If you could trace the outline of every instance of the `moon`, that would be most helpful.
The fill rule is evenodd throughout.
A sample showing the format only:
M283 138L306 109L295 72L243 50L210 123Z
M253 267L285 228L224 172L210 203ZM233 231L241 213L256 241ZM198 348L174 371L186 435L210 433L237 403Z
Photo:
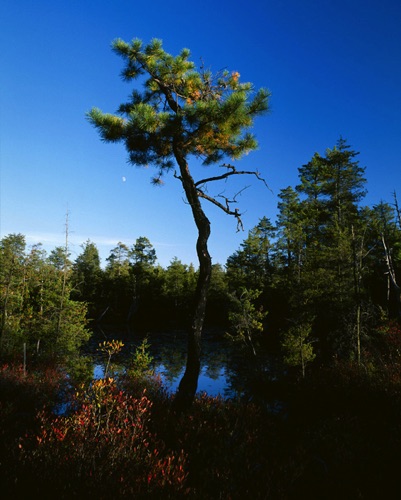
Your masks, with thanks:
M124 175L122 178L122 182L126 182L126 178Z

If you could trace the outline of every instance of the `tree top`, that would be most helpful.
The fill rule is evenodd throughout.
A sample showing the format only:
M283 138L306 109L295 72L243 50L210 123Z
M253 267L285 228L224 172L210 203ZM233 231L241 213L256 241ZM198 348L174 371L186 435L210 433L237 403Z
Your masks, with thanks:
M255 91L251 83L240 83L240 73L226 70L215 74L203 67L197 68L194 62L190 61L190 51L184 47L176 57L163 50L162 40L154 39L145 46L141 40L135 39L129 43L117 38L111 47L126 62L121 75L125 81L140 80L126 102L120 105L116 114L105 113L94 107L88 114L88 119L98 130L103 140L109 142L123 141L129 154L130 163L141 166L152 164L157 167L158 173L152 181L160 184L163 173L174 166L178 150L182 157L196 156L205 165L221 162L225 159L237 159L257 147L256 138L249 131L255 117L267 111L270 94L266 88Z

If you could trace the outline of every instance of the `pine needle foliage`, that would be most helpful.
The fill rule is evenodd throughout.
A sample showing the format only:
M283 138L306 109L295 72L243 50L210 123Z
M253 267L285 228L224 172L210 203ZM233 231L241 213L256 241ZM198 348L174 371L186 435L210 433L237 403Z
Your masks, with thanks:
M240 73L225 71L214 74L202 67L198 69L190 59L190 51L184 48L176 57L164 51L161 40L153 39L147 46L135 38L130 44L118 38L112 45L114 52L123 58L125 65L121 74L124 81L138 80L143 86L142 91L135 89L126 102L120 105L117 115L105 113L94 107L88 114L88 119L98 130L103 140L109 142L123 141L129 154L129 162L138 166L154 165L159 171L153 182L158 184L162 175L173 167L177 148L183 157L195 156L207 165L219 162L225 158L236 159L257 147L256 139L248 130L252 125L255 117L268 110L269 91L265 89L255 91L251 83L240 83Z

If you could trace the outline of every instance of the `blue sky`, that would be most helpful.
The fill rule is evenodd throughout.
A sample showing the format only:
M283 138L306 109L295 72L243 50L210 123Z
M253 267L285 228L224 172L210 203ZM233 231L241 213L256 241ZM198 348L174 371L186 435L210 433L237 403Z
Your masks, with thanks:
M366 168L368 194L364 203L370 206L382 200L391 202L394 190L401 196L401 4L398 0L251 0L237 4L229 0L195 2L181 1L88 0L50 1L2 0L0 11L1 62L0 147L0 234L23 233L29 244L42 242L47 250L63 244L65 217L69 211L70 249L74 259L81 251L81 244L89 239L98 245L103 262L119 240L130 246L140 236L147 236L155 248L159 263L166 267L175 256L185 263L197 263L195 250L196 230L179 182L171 174L162 188L150 185L151 172L128 165L123 144L104 144L85 118L85 113L94 106L113 113L129 94L131 87L119 78L123 62L110 49L111 40L139 38L146 42L159 37L169 53L176 54L184 47L189 48L196 64L202 61L213 71L224 69L240 72L242 80L271 90L271 113L257 120L254 129L259 142L259 150L243 158L237 165L245 170L258 169L268 182L272 192L252 178L240 178L224 186L225 194L234 194L243 184L248 186L239 199L239 207L244 213L245 232L237 233L235 221L211 206L204 205L212 224L210 251L214 261L224 264L263 215L274 221L277 211L277 195L281 189L298 183L298 168L310 160L316 151L322 154L334 145L341 134L359 154L360 164ZM204 167L194 166L194 178L206 177Z

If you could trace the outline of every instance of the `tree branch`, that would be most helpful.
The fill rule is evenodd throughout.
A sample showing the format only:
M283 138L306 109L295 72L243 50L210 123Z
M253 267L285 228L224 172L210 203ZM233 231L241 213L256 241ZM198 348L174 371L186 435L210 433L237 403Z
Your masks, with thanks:
M235 197L240 193L237 193L233 199L234 200L229 200L226 196L218 195L225 199L225 205L221 203L215 198L205 193L198 188L197 191L198 197L202 198L207 200L222 210L227 214L233 216L237 219L237 232L244 229L243 223L241 218L241 214L237 208L233 211L230 207L230 203L236 203ZM241 192L245 189L245 187Z
M397 220L398 218L398 223L400 230L401 228L401 212L399 207L397 197L396 192L395 190L393 194L394 200L394 204Z
M397 291L400 291L400 287L397 282L396 280L396 276L395 271L392 260L391 255L388 248L386 244L385 238L383 233L382 232L381 237L383 246L385 254L385 258L386 264L391 281L394 287Z
M221 166L230 170L225 173L221 175L199 180L194 185L197 186L213 181L217 181L226 179L231 176L236 175L256 175L257 179L263 182L267 188L271 191L270 187L268 185L263 177L261 177L259 171L239 171L232 165L228 164L224 164Z
M198 197L207 200L219 208L228 215L234 216L237 220L237 231L244 230L243 223L241 217L242 215L237 208L233 210L231 207L232 204L237 203L237 198L243 191L250 186L246 186L236 193L232 199L227 197L222 194L215 196L208 195L204 190L199 187L200 186L208 183L214 181L224 180L234 175L254 175L265 184L266 187L271 191L264 178L261 177L259 171L239 171L232 165L228 164L224 164L221 166L229 169L227 172L221 175L206 178L196 182L195 185ZM181 176L174 172L174 177L181 181L182 181ZM219 202L216 198L220 198L224 199L225 203Z

